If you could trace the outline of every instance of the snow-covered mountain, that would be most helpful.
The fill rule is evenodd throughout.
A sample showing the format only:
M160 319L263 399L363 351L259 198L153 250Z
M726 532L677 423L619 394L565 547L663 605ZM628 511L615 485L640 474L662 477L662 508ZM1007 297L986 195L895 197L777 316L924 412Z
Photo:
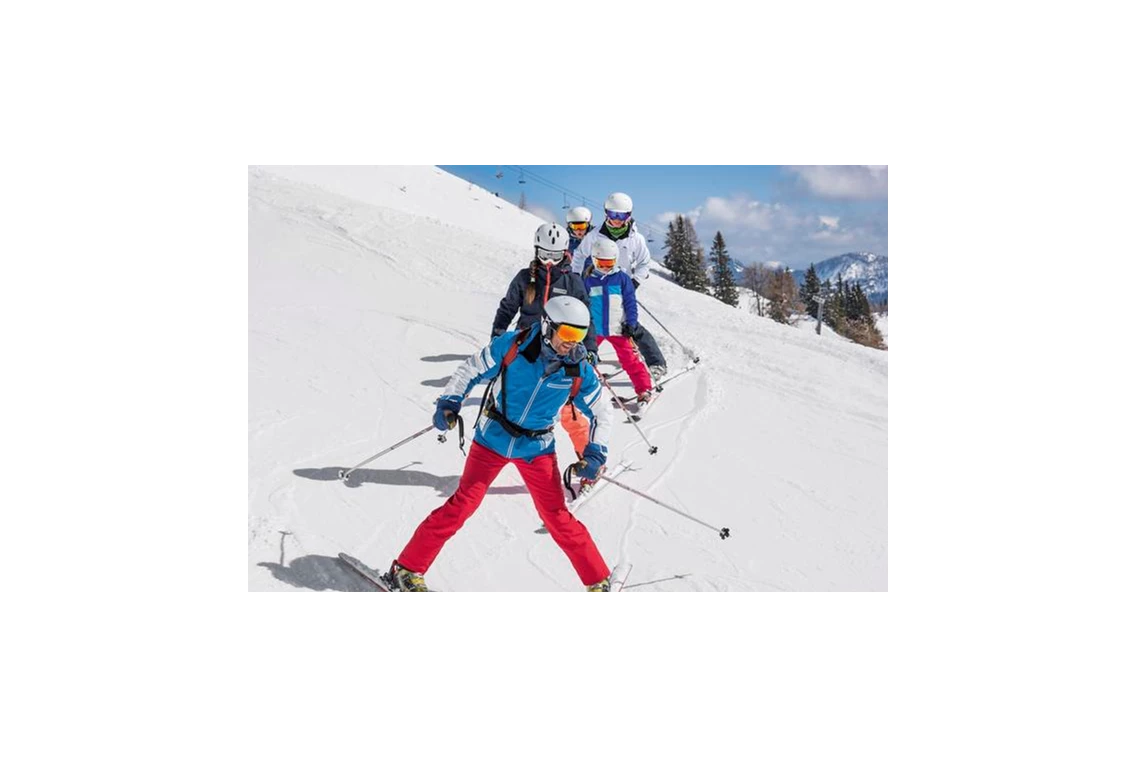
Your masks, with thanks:
M740 284L742 280L742 274L744 269L744 265L732 258L730 262L730 269L735 283ZM714 271L714 264L707 264L706 269L708 280L713 281ZM662 262L662 254L658 259Z
M817 274L822 281L829 280L835 283L839 274L849 284L859 283L871 301L876 301L887 298L888 290L888 257L870 252L850 252L814 264ZM804 280L806 269L793 271L794 279L800 286Z

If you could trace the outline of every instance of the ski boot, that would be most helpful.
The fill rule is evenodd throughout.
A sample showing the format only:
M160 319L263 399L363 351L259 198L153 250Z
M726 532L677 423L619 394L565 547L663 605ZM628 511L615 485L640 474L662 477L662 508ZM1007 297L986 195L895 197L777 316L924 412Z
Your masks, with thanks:
M595 485L595 480L581 479L579 483L579 489L576 497L580 497L585 495L592 490Z
M392 564L388 577L390 583L393 587L395 591L406 592L429 592L422 574L413 572L403 567L395 561Z
M648 367L652 379L653 385L658 383L666 374L668 370L666 364L659 364Z
M606 578L601 581L587 587L587 592L611 592L610 587L611 583L609 578Z

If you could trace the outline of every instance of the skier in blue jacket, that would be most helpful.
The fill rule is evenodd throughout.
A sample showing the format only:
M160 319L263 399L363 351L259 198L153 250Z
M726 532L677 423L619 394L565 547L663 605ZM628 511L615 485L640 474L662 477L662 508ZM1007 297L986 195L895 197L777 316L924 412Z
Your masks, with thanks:
M483 379L493 379L485 392L473 442L456 492L441 506L431 513L420 525L391 568L391 575L400 591L427 591L423 577L445 544L480 505L488 489L506 463L513 463L519 470L541 518L556 544L564 551L588 591L609 591L609 570L585 526L567 510L555 453L553 427L568 397L591 422L590 440L574 469L581 478L596 479L606 463L611 410L601 391L602 386L581 345L590 324L588 308L576 298L563 295L548 300L541 321L522 331L509 331L498 337L459 367L437 401L433 424L442 431L453 427L465 396Z
M584 283L589 293L591 318L596 330L598 343L605 341L611 343L621 364L628 374L640 403L647 403L651 399L652 377L631 342L630 336L638 326L638 307L632 277L621 269L618 263L619 250L615 242L606 238L600 238L592 246L592 263Z

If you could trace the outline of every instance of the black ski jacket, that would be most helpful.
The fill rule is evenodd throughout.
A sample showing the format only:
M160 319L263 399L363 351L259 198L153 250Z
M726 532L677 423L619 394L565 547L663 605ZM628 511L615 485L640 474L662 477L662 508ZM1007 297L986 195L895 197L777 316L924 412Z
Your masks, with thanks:
M519 310L521 315L516 329L522 330L540 319L544 304L549 298L561 295L570 295L588 306L589 298L581 277L571 271L571 265L567 256L560 265L547 267L542 264L532 265L518 272L511 282L505 296L500 303L492 326L492 336L496 337L508 330L511 321ZM594 325L590 323L588 333L583 344L587 351L595 353L597 349ZM534 280L535 297L531 303L525 304L525 292L532 276Z

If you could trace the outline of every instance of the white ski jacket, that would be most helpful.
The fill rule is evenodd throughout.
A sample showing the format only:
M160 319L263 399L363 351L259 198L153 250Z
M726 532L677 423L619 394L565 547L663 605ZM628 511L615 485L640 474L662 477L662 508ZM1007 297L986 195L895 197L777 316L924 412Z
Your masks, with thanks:
M648 264L651 255L644 236L637 231L634 220L628 232L616 241L619 251L617 262L619 268L630 275L637 284L641 284L649 277ZM572 271L582 275L584 270L591 260L592 248L596 240L602 235L612 237L603 233L604 227L603 221L600 226L586 234L573 254Z

